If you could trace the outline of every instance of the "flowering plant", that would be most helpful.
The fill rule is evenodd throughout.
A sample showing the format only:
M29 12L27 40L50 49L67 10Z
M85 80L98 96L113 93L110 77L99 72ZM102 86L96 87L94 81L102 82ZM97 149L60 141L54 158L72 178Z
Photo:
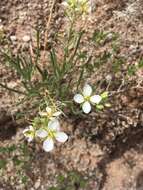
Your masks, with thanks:
M91 86L88 84L86 84L83 89L82 93L80 94L76 94L74 97L74 101L77 103L82 105L82 109L84 113L88 114L91 110L91 103L92 105L99 104L101 102L102 98L100 95L92 95L92 91L93 91Z
M91 11L90 1L86 0L67 0L63 1L62 5L65 7L67 16L71 19L74 17L78 16L83 17Z
M40 128L40 129L36 131L36 136L40 138L41 140L42 138L43 144L43 149L47 152L53 150L54 146L54 139L56 139L58 141L63 143L67 141L68 137L66 133L60 131L60 125L58 120L56 119L55 119L51 121L50 120L47 127Z
M53 150L54 146L54 139L55 139L60 142L65 143L63 142L67 141L68 137L66 133L60 131L60 124L58 118L58 117L61 113L60 111L54 112L52 112L52 108L50 107L46 107L46 112L40 112L40 117L35 118L34 122L33 120L33 125L31 125L23 131L25 137L27 138L28 142L30 142L35 139L41 139L39 140L43 142L43 149L47 152Z
M16 54L4 52L4 56L5 60L16 71L20 78L21 85L19 89L15 88L11 88L6 84L0 83L0 87L1 86L16 93L22 94L22 104L29 103L28 111L28 118L35 117L28 127L23 131L24 136L27 138L28 142L35 140L42 143L43 149L47 152L53 150L54 146L55 140L62 143L66 142L68 139L68 135L61 130L59 119L63 112L66 106L66 110L70 110L70 108L74 108L75 102L81 106L83 112L86 114L90 113L93 108L94 111L94 108L98 110L102 109L106 98L108 97L108 92L103 92L102 94L98 94L94 93L93 89L89 84L85 84L82 91L78 93L73 96L74 87L78 90L81 84L84 80L84 72L87 68L87 64L91 61L92 57L84 55L80 48L82 36L86 33L83 25L76 32L76 22L80 18L84 18L91 11L90 1L86 0L66 0L62 3L65 8L65 13L69 20L68 25L65 31L65 35L61 37L60 41L63 42L61 47L63 47L62 56L58 56L56 51L54 45L51 45L50 51L47 51L49 59L47 64L42 65L40 61L42 53L40 53L41 48L40 37L39 32L37 32L37 47L36 51L30 46L28 54ZM27 118L27 114L24 114L26 119ZM63 41L61 41L62 37L64 37ZM71 109L72 110L74 113L74 109Z

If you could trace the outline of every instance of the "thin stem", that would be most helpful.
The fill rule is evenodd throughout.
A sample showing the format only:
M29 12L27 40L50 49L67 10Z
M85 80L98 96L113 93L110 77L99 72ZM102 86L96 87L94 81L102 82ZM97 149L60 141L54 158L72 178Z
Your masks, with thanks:
M53 0L52 3L50 10L50 14L46 25L46 29L44 39L44 57L45 59L45 55L47 43L48 32L50 25L52 17L53 11L56 1L57 0Z
M75 20L73 19L70 24L70 28L68 32L68 37L66 46L65 50L66 49L64 56L64 62L63 60L64 64L66 61L67 56L68 58L69 50L69 46L72 35L72 33L73 29L72 31Z
M9 87L8 86L1 83L0 84L1 87L13 92L20 94L27 95L27 94L21 91L13 89Z
M77 52L78 48L79 47L82 36L84 33L84 32L83 30L80 34L76 44L76 46L73 53L70 58L69 61L70 63L71 59L72 61L75 56Z

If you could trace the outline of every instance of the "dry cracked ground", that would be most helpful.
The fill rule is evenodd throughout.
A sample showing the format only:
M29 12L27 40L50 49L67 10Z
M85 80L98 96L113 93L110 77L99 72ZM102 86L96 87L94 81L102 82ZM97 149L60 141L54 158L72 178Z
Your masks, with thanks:
M112 107L100 113L90 115L90 119L72 119L68 122L63 120L62 124L63 128L70 136L68 143L61 146L57 146L53 152L48 154L42 151L40 147L34 143L27 145L23 138L22 131L26 124L14 122L13 114L16 109L13 102L18 98L16 94L8 92L1 88L0 91L0 177L0 190L51 190L81 190L143 190L143 73L141 69L131 78L130 85L125 86L126 89L117 94L110 100ZM87 26L87 33L93 30L100 30L117 33L119 37L117 42L120 46L118 54L122 55L126 60L126 65L135 64L143 55L143 0L92 0L95 8L90 16L90 20ZM26 48L29 43L30 38L34 38L36 25L38 24L44 32L46 23L49 16L52 1L48 0L0 0L0 27L4 32L4 40L0 40L0 48L7 47L7 41L13 49ZM64 21L60 3L62 2L57 0L52 16L51 27L48 35L48 39L52 39L53 34L62 28ZM0 78L4 81L8 81L9 86L16 86L18 82L15 74L5 67L2 61L0 63ZM110 43L107 42L96 51L95 48L95 55L107 51L110 47ZM107 73L105 68L99 78L106 77ZM96 72L91 78L92 82L97 80ZM124 69L121 74L124 74Z

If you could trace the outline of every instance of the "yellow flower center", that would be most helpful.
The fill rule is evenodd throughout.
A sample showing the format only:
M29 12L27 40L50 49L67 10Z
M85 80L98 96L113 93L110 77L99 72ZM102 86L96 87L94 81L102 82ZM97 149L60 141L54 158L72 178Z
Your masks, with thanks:
M90 101L90 96L84 96L84 100L86 101Z
M48 132L48 136L52 138L54 138L56 134L56 131L49 130Z

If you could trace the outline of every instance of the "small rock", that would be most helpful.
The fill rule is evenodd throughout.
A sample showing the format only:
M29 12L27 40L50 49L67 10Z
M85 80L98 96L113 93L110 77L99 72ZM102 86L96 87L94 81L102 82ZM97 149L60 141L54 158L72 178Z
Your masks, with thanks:
M40 180L41 179L38 179L35 184L34 187L35 189L39 189L40 185L41 185Z
M108 82L112 80L112 76L113 75L109 74L105 77L107 82Z
M29 42L30 40L30 36L26 35L24 36L23 36L22 40L25 42Z
M61 3L62 6L66 8L68 7L68 3L65 1Z
M95 11L97 6L97 5L94 0L90 0L89 3L89 12L91 13Z
M4 26L2 25L0 25L0 30L3 30Z
M16 41L17 39L15 35L11 35L13 36L10 36L10 40L12 41Z
M113 36L112 32L111 34L110 32L107 36L108 41L109 40L112 40Z
M11 172L12 171L14 166L12 161L8 161L10 162L7 164L7 172Z

